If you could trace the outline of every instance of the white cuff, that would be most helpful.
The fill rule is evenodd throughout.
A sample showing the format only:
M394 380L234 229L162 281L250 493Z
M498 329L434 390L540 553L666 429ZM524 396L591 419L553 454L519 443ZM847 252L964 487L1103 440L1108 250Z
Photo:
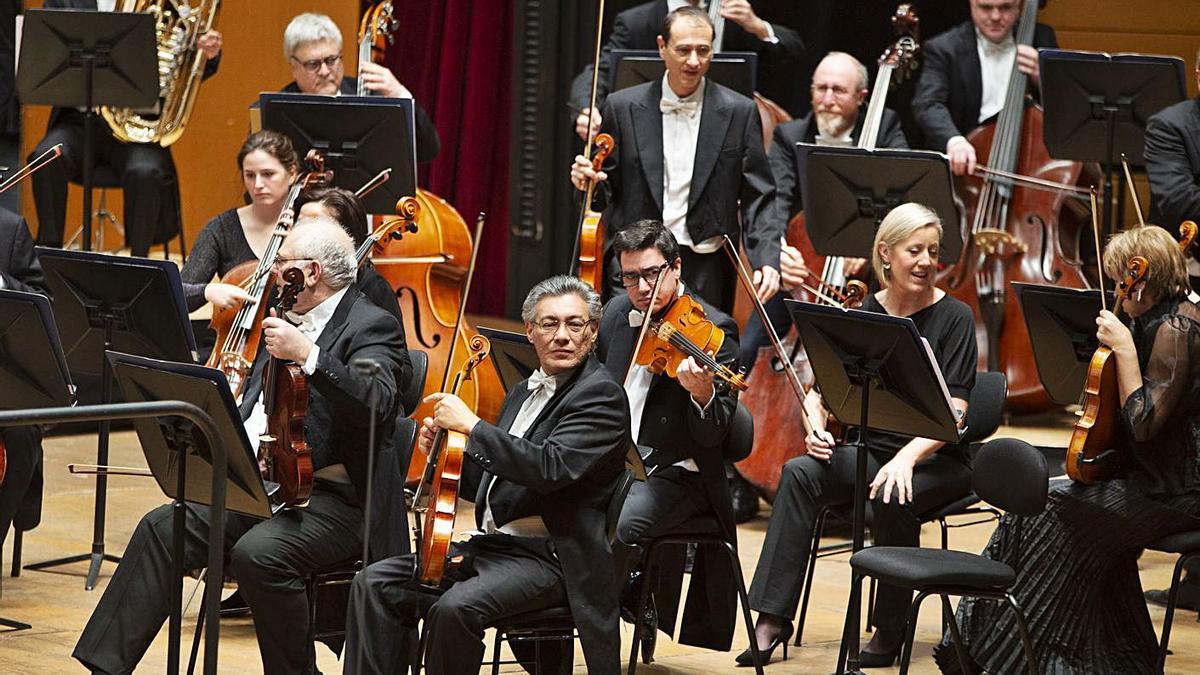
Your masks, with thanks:
M302 370L306 376L311 376L315 373L319 352L319 347L314 343L307 358L302 366Z
M950 138L947 142L946 148L946 152L949 153L950 149L956 142L960 141L964 142L968 142L966 138L962 135L958 135Z
M689 396L689 399L696 410L702 419L707 419L709 411L715 398L715 387L713 394L706 403L702 407L693 396Z
M768 35L761 40L772 44L778 44L779 40L777 37L771 22L768 21L766 22Z

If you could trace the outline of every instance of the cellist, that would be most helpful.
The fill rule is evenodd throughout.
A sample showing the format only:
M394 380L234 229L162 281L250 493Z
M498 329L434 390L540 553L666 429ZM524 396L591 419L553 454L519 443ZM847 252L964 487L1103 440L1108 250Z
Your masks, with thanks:
M541 608L569 606L579 633L588 672L614 674L620 671L620 638L613 554L607 538L607 507L629 444L629 410L623 389L591 353L603 311L598 293L574 276L555 276L536 284L521 305L524 327L541 367L509 392L495 426L478 418L457 395L433 393L434 415L423 420L418 445L427 454L439 428L468 435L460 497L474 498L477 532L467 541L452 543L443 591L439 596L412 579L418 563L414 555L397 556L371 565L353 581L347 617L345 673L397 673L412 663L416 619L425 612L427 648L423 663L431 675L478 672L484 655L484 629L495 619ZM542 646L538 672L571 673L572 643L559 650ZM533 655L514 642L512 647L530 663Z
M275 264L278 272L291 267L303 270L304 284L288 320L272 316L263 320L264 339L246 388L241 409L248 437L256 444L266 427L261 376L269 356L300 363L308 383L308 414L304 431L312 453L314 485L307 507L284 510L266 521L228 513L224 536L231 571L252 611L264 672L306 674L315 669L315 651L308 632L309 603L303 580L314 570L334 565L362 552L362 498L366 493L370 399L376 401L377 438L390 439L397 397L395 373L400 367L399 327L394 317L365 299L353 283L356 271L352 240L338 224L326 218L298 223L286 239ZM129 673L137 665L167 616L173 577L171 504L145 514L135 529L125 553L72 653L86 667L98 673ZM204 567L209 539L207 506L187 503L183 568ZM362 359L374 360L381 367L371 376L351 366Z
M1022 0L969 0L972 21L962 24L926 42L923 47L923 65L913 98L915 118L924 137L920 147L949 154L952 171L959 175L973 173L976 162L974 147L966 139L967 134L985 121L997 115L1003 107L1014 58L1019 69L1030 77L1031 86L1037 87L1040 80L1037 49L1058 47L1053 27L1038 23L1035 30L1032 47L1015 44L1013 33L1021 12Z
M1012 592L1023 607L1054 607L1054 612L1031 611L1028 626L1040 672L1106 672L1134 674L1156 672L1158 643L1141 590L1136 560L1147 543L1176 532L1200 529L1200 477L1195 470L1200 444L1200 309L1187 298L1188 278L1178 243L1164 228L1150 226L1124 231L1111 239L1103 254L1103 273L1114 284L1125 277L1129 259L1138 255L1148 260L1148 277L1132 286L1122 308L1132 319L1128 325L1106 310L1097 317L1097 338L1116 357L1117 391L1107 392L1119 402L1119 447L1128 461L1113 479L1087 485L1070 481L1052 483L1045 512L1030 519L1002 519L984 553L987 557L1010 562L1018 572ZM1026 668L1015 626L999 605L965 598L959 605L956 620L974 663L993 673L1020 672ZM945 640L935 653L944 672L959 672L955 649ZM1021 559L1013 562L1011 554L1019 531ZM1063 620L1079 622L1064 627Z

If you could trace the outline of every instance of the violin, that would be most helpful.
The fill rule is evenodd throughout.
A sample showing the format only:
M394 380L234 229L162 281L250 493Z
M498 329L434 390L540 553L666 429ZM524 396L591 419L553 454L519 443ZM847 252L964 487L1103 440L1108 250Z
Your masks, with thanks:
M598 292L602 292L604 261L604 245L605 233L600 214L592 209L592 202L596 181L589 181L584 193L583 203L577 237L579 241L578 276ZM604 162L612 152L615 142L612 136L606 133L600 133L588 144L596 146L596 151L590 155L593 171L600 171ZM590 152L585 149L585 156Z
M382 63L386 56L387 47L394 42L394 33L398 26L391 0L380 0L365 11L361 20L358 35L358 63ZM357 80L356 95L361 96L369 96L373 93L367 89L360 70Z
M1081 414L1077 420L1066 453L1066 470L1069 477L1078 482L1090 484L1110 477L1119 466L1120 455L1115 448L1119 432L1120 400L1115 356L1109 347L1101 345L1094 353L1088 367ZM1125 276L1118 286L1113 311L1119 318L1122 312L1123 302L1134 285L1148 276L1150 270L1147 258L1135 256L1128 261Z
M713 372L716 377L739 391L745 391L748 386L742 374L716 361L712 355L718 352L725 339L725 333L712 322L706 319L702 305L687 295L677 297L661 316L651 318L646 322L648 329L643 331L633 361L637 365L645 366L654 374L666 373L670 378L678 378L678 366L689 357Z
M272 356L265 367L263 378L263 399L268 420L267 431L260 441L260 453L266 460L268 479L280 485L273 501L287 508L299 508L307 505L313 486L313 467L311 453L304 434L304 425L308 404L308 384L301 366ZM280 315L291 310L299 294L304 289L304 271L293 266L282 272L284 284L280 292Z
M465 434L439 428L426 458L424 472L413 499L414 522L414 532L420 533L416 548L418 564L417 578L421 584L436 588L441 584L446 567L450 542L454 529L459 489L462 477L464 451L469 437ZM468 341L468 355L447 392L456 395L463 384L471 379L474 371L490 354L490 342L481 335L474 335ZM421 497L427 497L423 504Z
M265 315L267 300L274 285L273 266L279 250L295 219L294 201L304 189L329 184L332 180L332 171L325 170L324 157L320 151L314 149L309 151L304 161L307 170L290 188L274 230L261 259L257 261L247 261L233 268L222 277L221 282L242 287L254 300L250 302L239 301L229 308L213 307L210 327L216 334L216 344L205 366L220 370L225 374L235 399L239 396L249 374L260 343L262 319Z

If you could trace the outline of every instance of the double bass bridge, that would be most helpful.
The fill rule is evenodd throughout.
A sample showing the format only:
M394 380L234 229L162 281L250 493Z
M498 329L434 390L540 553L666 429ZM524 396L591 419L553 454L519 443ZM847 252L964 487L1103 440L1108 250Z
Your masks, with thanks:
M1010 257L1027 253L1030 248L1022 240L1012 233L1002 230L990 228L982 228L973 233L973 241L977 251L985 256Z

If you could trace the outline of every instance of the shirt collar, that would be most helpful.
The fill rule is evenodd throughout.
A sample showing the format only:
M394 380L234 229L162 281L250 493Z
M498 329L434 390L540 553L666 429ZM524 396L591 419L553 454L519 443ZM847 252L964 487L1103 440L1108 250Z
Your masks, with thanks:
M1006 36L1005 40L1000 43L994 43L987 38L979 31L977 26L975 30L977 45L984 53L993 52L1003 52L1015 48L1015 39L1011 33Z
M350 287L346 286L329 297L316 306L309 310L306 314L311 316L315 333L319 336L331 318L333 314Z
M664 73L662 81L662 88L663 92L662 97L664 100L678 102L702 102L706 86L707 78L705 77L701 79L701 83L693 93L686 97L679 97L669 85L666 72Z

